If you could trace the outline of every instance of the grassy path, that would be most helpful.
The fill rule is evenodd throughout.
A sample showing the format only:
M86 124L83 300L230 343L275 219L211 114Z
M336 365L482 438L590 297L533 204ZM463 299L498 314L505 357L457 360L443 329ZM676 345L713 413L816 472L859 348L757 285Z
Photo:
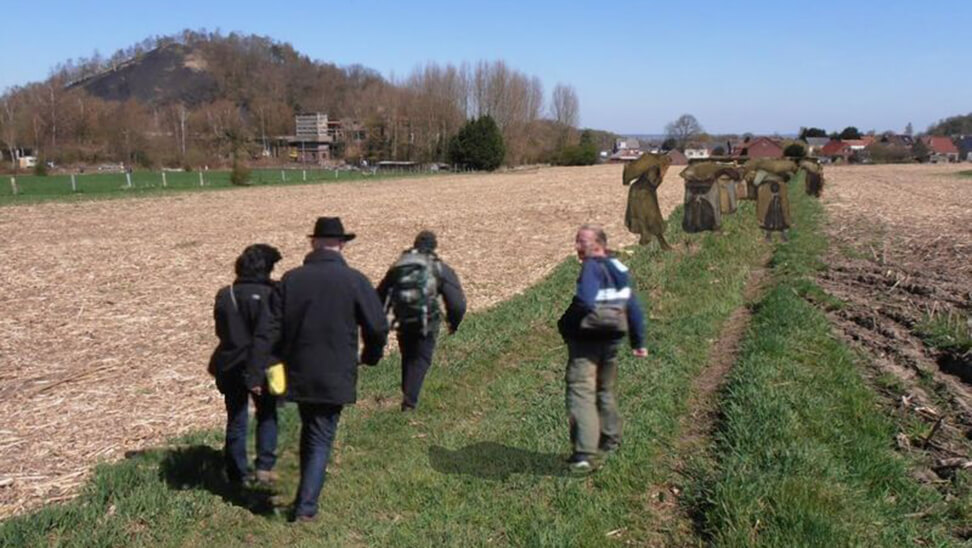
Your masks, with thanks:
M895 433L900 426L886 413L877 395L862 378L862 356L854 355L834 333L824 314L808 302L804 295L824 295L807 277L819 268L818 256L827 244L821 229L822 205L797 192L790 192L798 225L791 244L777 248L773 258L774 285L758 306L722 400L723 420L707 457L694 460L696 484L690 494L706 542L728 546L851 546L960 545L963 541L953 534L972 520L972 490L965 486L965 495L950 500L929 486L921 486L909 476L909 461L894 450ZM955 477L959 493L969 478Z
M568 260L537 286L489 311L472 316L457 336L443 340L417 414L397 413L398 373L394 358L362 373L361 403L345 412L322 501L320 521L293 527L268 502L264 492L234 493L220 479L219 433L205 433L101 469L79 500L6 522L0 528L0 544L171 545L284 544L364 545L600 545L609 540L641 544L666 542L647 486L665 482L668 471L658 463L673 448L694 378L707 364L709 349L731 312L743 304L743 286L767 249L756 229L751 204L727 219L722 233L688 236L677 230L679 214L670 220L676 252L664 254L641 248L625 260L633 270L649 314L649 359L622 359L619 396L625 424L624 447L602 470L586 478L568 477L562 462L568 451L562 379L566 352L553 325L570 298L578 266ZM296 485L296 423L291 406L284 414L280 468L283 480L277 491L289 499Z

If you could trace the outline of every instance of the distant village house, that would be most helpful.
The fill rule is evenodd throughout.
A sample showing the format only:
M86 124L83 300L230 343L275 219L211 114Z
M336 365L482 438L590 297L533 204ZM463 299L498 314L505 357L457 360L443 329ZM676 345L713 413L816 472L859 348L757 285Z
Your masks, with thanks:
M711 155L711 150L705 145L692 143L685 147L684 154L688 160L703 159L708 159Z
M734 148L733 155L738 157L757 158L779 158L783 157L783 146L774 140L767 137L759 137L753 139Z
M921 138L922 142L926 145L929 151L929 161L934 162L959 162L959 150L949 137L933 136L926 136Z

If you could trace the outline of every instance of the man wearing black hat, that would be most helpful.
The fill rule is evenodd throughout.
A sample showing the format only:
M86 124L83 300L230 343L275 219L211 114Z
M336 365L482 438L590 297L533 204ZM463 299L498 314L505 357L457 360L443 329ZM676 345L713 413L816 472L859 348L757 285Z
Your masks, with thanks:
M398 260L388 271L378 287L378 293L386 309L393 311L398 342L402 360L401 388L403 395L401 406L402 411L410 411L416 408L424 379L431 364L441 320L441 315L438 300L441 295L445 304L449 332L454 333L458 328L466 311L466 301L457 274L436 255L437 239L433 232L424 229L416 237L412 248L404 251Z
M317 515L318 499L324 483L327 463L343 406L356 402L357 369L359 362L374 366L380 359L387 339L388 327L381 302L368 279L360 272L348 266L342 255L342 248L356 235L345 232L339 217L320 217L316 222L313 234L309 235L313 250L305 257L303 265L285 273L271 301L271 317L263 343L267 349L277 340L286 369L289 398L297 402L301 423L300 448L300 481L294 504L294 521L309 521ZM359 359L358 351L359 327L364 348Z

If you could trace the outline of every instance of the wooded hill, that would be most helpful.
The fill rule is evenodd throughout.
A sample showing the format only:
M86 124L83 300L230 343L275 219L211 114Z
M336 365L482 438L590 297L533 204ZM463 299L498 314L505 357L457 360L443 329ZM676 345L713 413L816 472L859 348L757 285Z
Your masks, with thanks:
M56 67L46 81L8 89L0 99L0 138L7 161L18 147L28 149L44 160L65 164L84 164L113 161L140 166L194 167L229 163L234 149L255 162L275 136L293 135L295 113L325 112L331 120L345 121L363 129L366 139L340 149L343 159L445 161L449 140L468 119L488 114L498 123L506 143L506 163L511 165L552 160L563 145L576 141L579 107L573 87L559 84L553 91L548 109L540 79L515 70L502 61L443 66L433 63L417 68L400 81L390 81L373 70L359 65L344 66L310 59L289 45L266 37L187 30L177 35L152 38L110 56L71 60Z
M946 118L929 127L927 132L929 135L954 137L968 135L972 135L972 113L964 115L958 115Z

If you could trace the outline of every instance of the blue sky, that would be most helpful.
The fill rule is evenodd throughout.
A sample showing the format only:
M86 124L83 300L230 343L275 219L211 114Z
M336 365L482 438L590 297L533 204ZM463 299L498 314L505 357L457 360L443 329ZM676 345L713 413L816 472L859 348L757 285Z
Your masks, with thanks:
M359 63L388 76L402 77L429 60L443 64L503 59L512 67L542 79L548 97L557 82L573 84L580 98L581 125L623 133L662 133L665 125L683 113L693 113L708 132L795 133L800 126L818 126L833 132L851 124L863 130L901 130L910 121L918 131L944 117L972 112L972 67L968 53L972 0L936 0L932 2L862 0L855 2L722 1L666 2L433 1L389 2L352 0L307 2L196 1L144 2L96 1L9 2L3 9L6 25L0 37L0 89L44 79L54 65L70 58L88 57L96 50L105 56L150 36L172 34L186 28L264 35L288 43L312 58L344 65Z

